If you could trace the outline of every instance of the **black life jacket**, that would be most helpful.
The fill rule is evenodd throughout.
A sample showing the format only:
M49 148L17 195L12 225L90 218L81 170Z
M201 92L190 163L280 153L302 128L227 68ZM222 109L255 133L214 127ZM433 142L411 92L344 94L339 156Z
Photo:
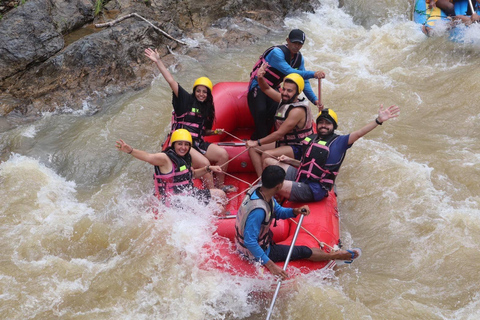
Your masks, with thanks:
M331 135L324 140L318 137L319 136L315 134L308 137L303 141L304 145L304 151L299 168L298 167L296 181L303 182L307 181L318 182L326 190L330 191L334 184L335 180L345 156L345 153L337 164L326 164L330 151L329 146L337 139L338 135L334 134Z
M172 126L170 135L176 130L183 128L190 132L194 140L203 140L206 130L206 119L202 116L201 109L207 107L201 105L199 101L195 101L189 112L179 115L175 114L175 112L172 112L173 117L172 120Z
M291 59L291 53L286 45L279 45L277 46L273 46L267 49L259 58L259 59L254 66L252 71L250 74L250 81L249 88L253 79L255 79L257 74L258 70L261 66L266 60L265 59L270 52L275 48L279 48L284 52L285 60L292 68L297 69L300 67L302 60L302 56L300 52L294 55L293 59ZM278 88L281 83L286 75L277 69L269 65L266 70L265 76L264 77L267 83L273 88Z

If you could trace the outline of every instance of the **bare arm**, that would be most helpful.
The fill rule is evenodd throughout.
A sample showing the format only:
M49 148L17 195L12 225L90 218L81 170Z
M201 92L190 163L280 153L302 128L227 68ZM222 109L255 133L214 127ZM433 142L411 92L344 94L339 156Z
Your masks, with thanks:
M290 165L298 168L299 167L301 162L299 160L293 159L285 155L282 155L278 157L278 159L279 161Z
M384 110L383 105L381 105L379 109L378 116L376 120L370 122L362 128L358 130L351 133L349 137L348 144L352 144L378 126L377 119L380 124L390 119L398 116L400 110L398 106L393 105Z
M116 141L116 147L121 151L130 154L136 158L140 160L144 161L156 166L159 166L160 168L164 168L170 164L169 159L167 155L163 153L159 153L151 154L141 150L135 149L120 139L119 141Z
M153 50L151 48L147 48L146 50L145 48L145 56L147 57L154 62L157 66L162 75L170 86L176 97L177 96L178 98L178 83L176 82L171 74L165 66L161 60L157 49Z
M281 93L280 93L268 85L264 77L268 63L264 62L257 72L257 79L261 90L269 97L273 100L277 102L281 102Z
M279 277L283 280L287 279L289 277L287 273L283 269L276 265L273 261L269 260L268 262L264 264L265 268L266 266L272 274Z
M305 117L305 112L303 108L295 108L290 111L287 118L278 129L267 136L263 138L259 139L260 144L262 145L277 141L281 139L288 133L294 129ZM247 146L252 146L250 142ZM258 140L256 141L257 145L258 145Z
M223 171L220 166L214 166L208 165L206 166L198 169L194 169L194 178L198 178L204 175L209 172L214 172L219 173L223 172Z

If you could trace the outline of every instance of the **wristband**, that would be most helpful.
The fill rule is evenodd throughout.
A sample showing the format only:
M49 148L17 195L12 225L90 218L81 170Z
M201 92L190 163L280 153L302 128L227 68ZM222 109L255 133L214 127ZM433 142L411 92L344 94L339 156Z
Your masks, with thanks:
M207 172L211 172L210 165L208 165L205 167L206 171Z
M131 151L127 152L127 154L131 154L133 152L134 148L132 147Z
M378 125L382 125L383 123L384 122L380 122L377 117L375 120L375 121Z
M261 146L260 139L257 139L258 146Z

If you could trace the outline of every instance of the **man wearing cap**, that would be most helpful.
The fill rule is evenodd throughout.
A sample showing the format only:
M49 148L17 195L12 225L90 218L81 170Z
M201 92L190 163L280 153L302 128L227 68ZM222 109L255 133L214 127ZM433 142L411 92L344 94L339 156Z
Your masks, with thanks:
M393 105L385 109L382 104L379 109L377 118L358 130L346 135L336 135L333 131L337 128L338 122L338 118L335 112L331 109L324 109L318 114L316 122L317 128L317 133L308 137L304 140L303 155L300 161L284 156L278 158L282 163L278 164L286 171L286 180L279 194L289 200L299 202L309 202L322 200L334 186L335 180L347 151L357 140L365 135L384 122L399 115L399 107ZM267 158L265 161L265 166L277 163L275 159Z
M250 139L255 140L265 137L269 134L273 124L275 111L277 107L277 103L263 93L258 84L257 73L260 67L265 63L268 65L265 79L271 88L277 89L286 75L293 73L297 73L307 80L311 78L324 78L325 74L321 71L305 71L304 60L300 51L305 41L305 33L298 29L293 29L286 40L287 44L270 47L262 54L251 72L248 93L248 102L249 108L255 122L255 131ZM319 105L319 102L308 81L306 80L304 92L308 99L314 104Z

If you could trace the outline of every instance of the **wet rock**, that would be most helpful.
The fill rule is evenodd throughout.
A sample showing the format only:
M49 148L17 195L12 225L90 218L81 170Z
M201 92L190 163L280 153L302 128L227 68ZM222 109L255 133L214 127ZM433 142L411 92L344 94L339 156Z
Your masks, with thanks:
M43 0L29 1L6 14L0 22L0 83L6 78L26 69L30 66L43 62L51 56L62 49L64 44L62 35L56 30L49 12L51 8L50 2Z
M175 38L180 39L202 32L209 42L223 48L249 45L273 30L280 27L286 14L297 11L313 11L312 0L269 1L241 0L113 0L106 2L104 11L98 17L94 17L94 0L28 0L27 2L5 14L0 21L0 116L12 113L29 117L43 111L51 111L64 108L81 109L86 101L92 105L100 106L105 97L143 88L152 81L151 65L143 56L144 47L162 48L161 56L169 55L167 46L181 54L196 55L200 49L187 48L167 38L147 23L137 18L127 19L111 27L82 33L74 33L88 24L105 22L135 11ZM65 43L63 36L75 31L70 35Z

